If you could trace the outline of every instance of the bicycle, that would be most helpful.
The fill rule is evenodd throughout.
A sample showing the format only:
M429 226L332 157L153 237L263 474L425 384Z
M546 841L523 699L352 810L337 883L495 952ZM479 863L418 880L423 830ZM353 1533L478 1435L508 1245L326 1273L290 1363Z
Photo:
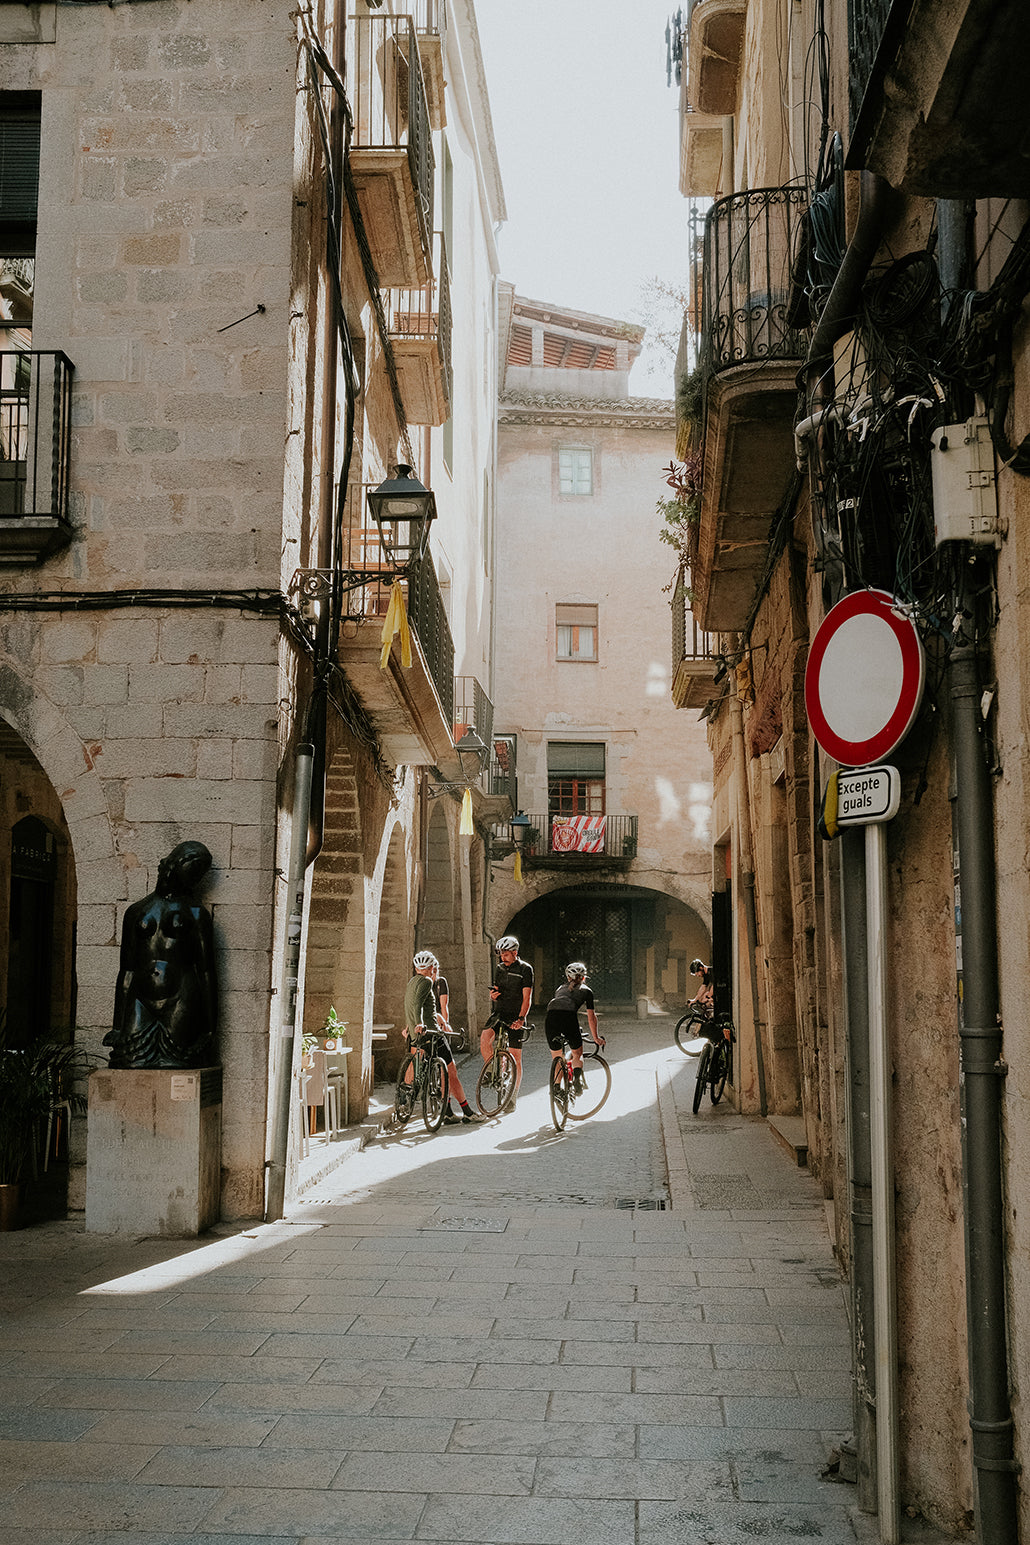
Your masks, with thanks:
M499 1022L494 1026L495 1036L493 1052L484 1064L477 1082L475 1097L478 1109L485 1116L502 1115L515 1098L518 1081L518 1066L509 1046L508 1037L509 1025ZM523 1046L527 1042L534 1027L528 1023L523 1025Z
M611 1067L601 1053L601 1047L591 1041L583 1041L584 1062L582 1091L576 1093L573 1082L572 1049L565 1039L562 1055L553 1057L548 1084L550 1108L553 1123L557 1131L563 1131L567 1119L581 1121L597 1113L607 1100L612 1084ZM591 1062L588 1080L586 1063L588 1058Z
M709 1088L711 1101L713 1106L719 1103L732 1070L732 1046L736 1034L729 1019L719 1019L706 1032L708 1039L700 1054L692 1106L694 1115L699 1111L706 1084Z
M442 1126L449 1100L448 1065L439 1054L439 1042L452 1033L438 1028L424 1031L412 1042L400 1065L394 1104L394 1122L403 1127L412 1116L417 1102L421 1100L423 1119L427 1131L434 1134Z
M685 1055L694 1055L689 1045L701 1035L707 1035L706 1025L711 1020L713 1012L711 1005L702 1002L689 1004L686 1012L675 1025L674 1036L675 1042Z

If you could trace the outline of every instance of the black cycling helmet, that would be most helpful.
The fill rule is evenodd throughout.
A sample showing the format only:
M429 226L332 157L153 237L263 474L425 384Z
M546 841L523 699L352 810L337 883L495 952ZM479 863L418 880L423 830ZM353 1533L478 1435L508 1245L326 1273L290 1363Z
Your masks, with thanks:
M704 963L699 959L694 959L691 963L689 969L691 975L696 975L704 971L705 969Z

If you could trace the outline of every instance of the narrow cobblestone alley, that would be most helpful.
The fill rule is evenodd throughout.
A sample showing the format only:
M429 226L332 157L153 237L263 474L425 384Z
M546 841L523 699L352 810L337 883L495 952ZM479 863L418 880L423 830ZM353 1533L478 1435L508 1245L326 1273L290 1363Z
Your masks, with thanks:
M854 1489L820 1478L834 1444L851 1426L845 1305L817 1185L780 1150L766 1128L723 1105L690 1115L694 1067L671 1043L671 1022L605 1021L615 1081L609 1103L590 1121L554 1134L542 1084L549 1056L537 1033L516 1113L479 1126L383 1133L303 1197L285 1222L192 1242L110 1240L65 1223L5 1236L0 1535L6 1545L327 1545L418 1540L501 1545L736 1545L760 1539L850 1545L877 1539L875 1521L856 1514Z

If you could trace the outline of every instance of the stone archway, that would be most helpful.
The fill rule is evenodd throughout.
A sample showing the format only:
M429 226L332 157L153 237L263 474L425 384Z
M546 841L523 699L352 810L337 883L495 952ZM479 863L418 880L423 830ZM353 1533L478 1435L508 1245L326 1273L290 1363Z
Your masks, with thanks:
M605 998L607 1007L635 1008L644 999L649 1012L679 1012L692 993L687 969L693 955L708 956L711 942L709 929L698 913L674 896L644 887L596 883L554 888L526 904L505 927L520 939L521 954L533 964L536 975L536 1004L546 1003L569 958L581 958L588 963L599 1000Z
M358 786L352 757L345 750L337 750L327 770L323 843L313 869L305 962L304 1031L312 1034L323 1027L330 1005L349 1028L348 1086L352 1112L367 1109L367 1093L362 1075L365 996L365 899Z
M380 1042L380 1070L387 1079L396 1073L404 1047L403 1026L404 991L412 973L413 931L409 913L407 868L405 863L403 827L397 822L390 833L383 870L378 928L376 937L373 1003L373 1022L390 1025L385 1043Z

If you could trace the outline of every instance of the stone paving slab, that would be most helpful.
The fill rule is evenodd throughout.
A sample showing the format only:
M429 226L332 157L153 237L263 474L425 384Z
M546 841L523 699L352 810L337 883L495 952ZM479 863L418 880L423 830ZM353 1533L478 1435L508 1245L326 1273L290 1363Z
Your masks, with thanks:
M283 1223L226 1229L197 1242L104 1239L63 1223L0 1240L7 1312L0 1331L0 1545L461 1545L753 1545L753 1541L875 1545L875 1523L856 1513L854 1490L821 1478L831 1449L850 1428L850 1362L846 1310L817 1188L758 1123L726 1105L688 1115L694 1068L671 1045L670 1025L607 1022L615 1080L607 1106L573 1132L554 1134L545 1100L546 1048L530 1045L518 1111L499 1122L389 1139L367 1132L342 1165L314 1181ZM940 1543L905 1520L904 1537Z

